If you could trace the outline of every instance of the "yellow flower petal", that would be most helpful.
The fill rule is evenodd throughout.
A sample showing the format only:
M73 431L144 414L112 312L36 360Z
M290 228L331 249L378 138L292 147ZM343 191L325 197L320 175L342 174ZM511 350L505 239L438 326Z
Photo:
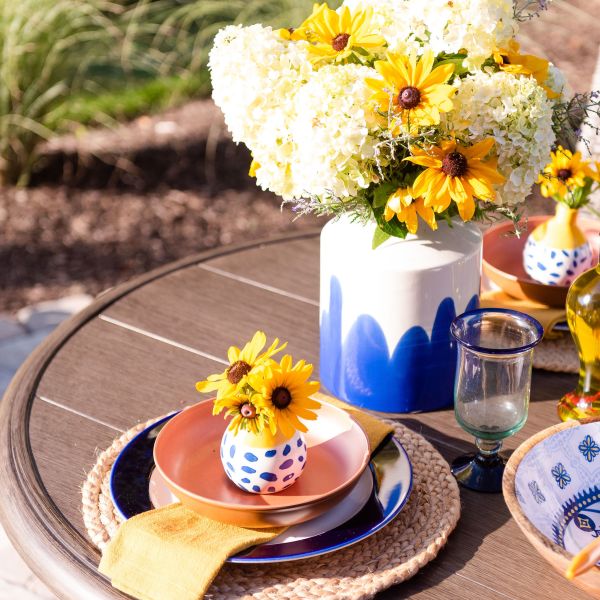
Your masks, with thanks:
M494 148L495 144L495 139L492 137L488 137L473 145L469 147L462 147L461 152L467 159L478 158L483 158Z

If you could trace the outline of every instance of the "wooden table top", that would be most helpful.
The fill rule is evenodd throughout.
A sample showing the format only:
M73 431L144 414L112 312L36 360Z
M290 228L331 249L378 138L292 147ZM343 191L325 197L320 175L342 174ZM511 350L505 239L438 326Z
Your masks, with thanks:
M87 538L80 509L82 482L95 461L98 451L108 447L114 438L137 423L200 400L193 384L225 362L227 347L237 340L249 339L258 328L289 342L289 351L318 365L319 287L319 254L318 231L240 247L226 247L170 265L104 294L86 310L61 326L36 350L15 377L2 402L0 420L0 517L11 539L35 573L62 599L93 600L123 598L96 570L100 555ZM511 518L501 494L481 494L462 489L461 495L463 511L459 524L439 556L411 580L381 594L379 598L480 599L580 598L582 594L554 571L532 548ZM534 433L557 422L555 403L562 394L576 386L576 376L534 371L529 420L521 432L506 441L505 448L511 450ZM472 439L457 424L451 410L406 416L400 421L425 436L449 460L473 448Z

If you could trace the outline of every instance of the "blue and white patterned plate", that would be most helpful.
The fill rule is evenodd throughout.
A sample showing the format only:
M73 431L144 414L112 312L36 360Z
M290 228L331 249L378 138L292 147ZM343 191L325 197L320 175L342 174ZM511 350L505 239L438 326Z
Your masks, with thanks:
M253 547L227 560L236 563L264 563L296 560L321 555L346 547L366 538L383 528L398 515L408 500L412 487L412 466L406 453L399 441L392 437L371 460L369 468L361 478L356 487L334 510L306 523L295 526L269 543ZM166 417L145 429L127 444L116 459L111 471L110 488L112 500L118 512L125 519L153 508L149 488L151 478L154 486L164 485L153 473L154 468L153 453L154 443L161 429L174 414ZM168 493L163 488L161 495Z
M600 422L593 422L562 430L540 441L522 459L515 475L515 493L525 515L542 534L571 554L575 554L600 535Z

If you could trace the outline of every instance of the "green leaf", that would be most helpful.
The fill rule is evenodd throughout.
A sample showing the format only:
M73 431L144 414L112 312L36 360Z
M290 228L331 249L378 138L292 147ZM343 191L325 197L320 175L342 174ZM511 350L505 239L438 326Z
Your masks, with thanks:
M456 55L456 58L449 58L436 63L436 67L441 65L450 64L454 64L455 68L454 71L454 76L460 76L468 73L469 69L462 64L467 55Z
M390 195L396 190L396 186L389 182L383 182L374 190L373 195L373 208L380 208L385 206Z
M389 221L386 221L384 217L384 208L374 208L373 213L379 229L390 236L397 237L403 239L405 238L408 232L405 224L398 221L396 217Z
M372 249L375 250L379 246L389 239L392 236L378 227L375 230L373 237L372 244Z

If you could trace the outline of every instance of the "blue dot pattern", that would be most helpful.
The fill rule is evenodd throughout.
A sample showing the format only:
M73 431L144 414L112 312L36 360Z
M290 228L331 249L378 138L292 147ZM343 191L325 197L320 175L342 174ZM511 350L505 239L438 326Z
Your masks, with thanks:
M569 286L579 274L593 266L593 254L591 245L587 243L572 249L552 249L535 240L530 235L525 246L523 264L526 272L533 279L547 285Z
M293 484L300 475L306 464L306 445L302 436L298 431L291 439L275 447L262 449L250 447L246 442L245 436L235 436L228 432L223 436L220 452L225 474L233 483L246 492L251 493L267 494L280 492Z

